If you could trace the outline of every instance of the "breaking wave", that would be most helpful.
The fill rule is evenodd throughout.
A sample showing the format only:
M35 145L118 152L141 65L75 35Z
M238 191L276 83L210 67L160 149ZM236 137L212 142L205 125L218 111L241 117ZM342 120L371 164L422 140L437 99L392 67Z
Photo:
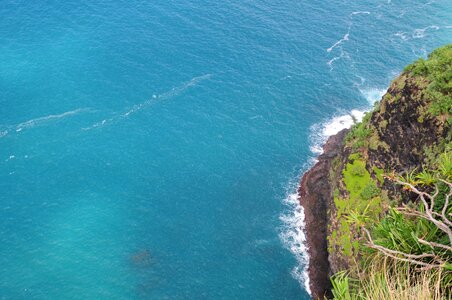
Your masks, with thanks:
M320 123L314 124L310 129L310 151L316 156L322 154L324 144L328 138L344 129L349 128L355 123L361 121L367 111L369 111L372 106L376 101L380 100L386 91L385 89L375 88L369 88L365 89L360 89L361 94L365 97L368 103L366 107L362 110L354 109L349 112L343 114L337 115L330 119Z
M311 294L307 269L309 258L307 252L307 248L305 231L304 210L299 201L297 192L292 193L288 193L283 202L289 209L286 213L281 215L280 219L283 223L284 229L280 234L280 238L284 244L295 257L297 261L297 265L292 269L291 274L294 278L302 284L307 292Z

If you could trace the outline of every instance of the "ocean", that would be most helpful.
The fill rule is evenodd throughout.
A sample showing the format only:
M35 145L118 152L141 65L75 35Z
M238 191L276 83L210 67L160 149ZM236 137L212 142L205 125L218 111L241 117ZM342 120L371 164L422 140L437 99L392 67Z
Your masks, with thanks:
M103 0L99 1L38 1L2 0L0 8L0 299L309 299L305 268L307 259L303 231L303 212L295 194L300 176L315 160L326 137L353 123L352 115L359 118L384 92L389 83L407 64L452 40L452 7L448 0L322 1L214 0L180 1Z

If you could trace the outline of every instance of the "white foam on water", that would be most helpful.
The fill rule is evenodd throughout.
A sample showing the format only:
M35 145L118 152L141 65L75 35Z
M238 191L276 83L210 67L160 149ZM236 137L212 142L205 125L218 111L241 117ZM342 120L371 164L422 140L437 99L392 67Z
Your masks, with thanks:
M50 123L84 112L89 112L93 110L89 108L79 108L74 110L69 111L59 114L52 114L45 116L32 119L18 124L12 125L1 125L2 129L0 129L0 138L2 138L13 133L19 133L26 130L39 126L43 126Z
M354 24L353 22L353 18L358 15L371 15L371 11L354 11L349 14L348 19L348 29L347 31L342 38L335 42L333 45L326 49L326 52L330 53L337 48L340 50L340 55L337 55L329 60L326 64L330 67L330 71L334 70L333 66L334 62L335 62L343 58L350 58L347 52L343 49L343 45L348 41L350 40L351 31Z
M21 123L17 125L15 125L16 131L16 132L20 132L24 129L28 129L40 125L49 121L60 119L70 116L78 114L82 112L90 111L90 109L88 108L81 108L66 112L59 114L53 114L29 120Z
M14 155L10 155L6 160L5 158L5 162L7 162L16 158L16 156Z
M327 64L330 68L330 72L331 71L335 68L333 66L334 62L339 60L343 58L350 58L347 52L346 52L341 48L340 50L341 52L339 56L334 57L330 60L327 63Z
M369 105L374 105L375 102L381 100L381 99L386 92L387 91L386 89L378 88L367 88L363 89L360 89L361 94L365 97L368 102Z
M349 113L333 117L332 119L325 121L321 123L315 124L310 128L310 149L313 154L317 156L323 153L323 145L329 137L339 132L344 129L350 128L353 124L362 120L366 111L364 110L353 110L349 112Z
M398 31L400 32L398 32L394 34L393 35L400 38L401 40L405 41L409 39L409 38L406 32Z
M204 75L195 77L181 85L173 88L169 91L159 95L153 94L151 98L141 103L135 105L124 113L115 114L113 117L97 122L90 126L81 129L85 131L94 129L120 121L149 106L156 103L176 96L180 94L189 88L196 85L200 82L207 79L211 78L212 74L206 74Z
M441 28L435 25L431 25L424 28L418 29L414 29L413 33L412 34L412 38L417 39L423 38L426 36L426 32L429 30L434 30L436 31L440 29Z
M344 42L349 40L349 35L350 35L348 31L343 37L330 47L325 51L330 52L335 48Z
M1 131L0 132L0 138L4 137L4 136L8 135L8 130L3 130Z
M295 257L297 261L297 265L292 269L291 274L296 280L300 282L308 293L311 294L309 282L308 270L307 270L309 259L307 252L307 248L305 231L304 212L303 208L300 204L297 193L288 193L287 197L283 201L284 204L289 207L289 211L279 217L283 224L284 228L280 234L280 238L282 242Z
M330 119L313 125L310 129L310 151L316 156L322 154L324 144L328 138L344 129L350 128L353 124L362 120L366 112L370 110L372 106L376 101L380 100L386 91L385 89L377 88L365 88L360 90L361 94L364 96L368 103L364 109L354 109L347 113L334 116Z
M417 57L419 57L426 58L428 54L426 49L422 47L419 49L412 49L412 53Z
M354 11L356 12L352 12L351 15L356 15L363 14L368 15L372 14L368 11Z
M343 37L336 42L330 47L327 49L326 50L328 53L332 51L337 47L349 40L351 31L353 24L353 17L357 15L369 15L372 13L369 11L353 11L355 12L351 12L348 17L349 21L348 22L349 24L347 32L345 33Z

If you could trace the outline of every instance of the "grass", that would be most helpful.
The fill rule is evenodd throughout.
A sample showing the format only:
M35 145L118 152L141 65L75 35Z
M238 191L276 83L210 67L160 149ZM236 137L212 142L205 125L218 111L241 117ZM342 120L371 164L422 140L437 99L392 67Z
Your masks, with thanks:
M442 278L444 278L444 270L417 270L407 263L401 263L380 255L372 259L367 266L366 271L360 274L358 279L351 278L347 273L343 272L338 273L332 278L333 292L334 299L345 300L379 300L383 299L402 300L415 300L448 299L445 295L445 289L448 289L442 283Z

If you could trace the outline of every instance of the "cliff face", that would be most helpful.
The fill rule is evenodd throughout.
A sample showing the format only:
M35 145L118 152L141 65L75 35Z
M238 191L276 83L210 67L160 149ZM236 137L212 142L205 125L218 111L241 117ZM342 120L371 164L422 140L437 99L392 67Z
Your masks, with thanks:
M349 270L353 262L360 259L362 251L362 238L358 230L349 224L347 216L352 213L367 213L371 222L377 222L386 213L389 203L400 203L401 196L406 196L403 191L387 180L383 175L393 173L406 174L414 170L421 171L432 159L451 145L451 123L450 112L452 104L450 87L440 92L446 97L436 99L432 91L437 85L434 78L426 70L417 71L420 63L429 63L436 57L432 56L429 60L418 62L413 65L392 82L387 92L376 106L374 110L366 115L362 122L329 138L324 147L324 152L318 159L318 163L302 177L299 192L300 201L305 210L308 251L310 256L309 271L311 289L314 299L322 299L331 296L330 275L342 270ZM446 62L450 68L452 58L452 46L446 46L450 59ZM443 109L433 109L438 103L442 105ZM446 86L450 86L450 82L446 80ZM438 64L434 61L436 70Z
M305 224L307 232L308 251L310 259L309 268L309 274L311 285L311 291L314 298L321 298L324 296L330 296L331 284L329 279L330 269L328 258L327 232L328 216L327 212L332 194L332 190L329 178L329 174L331 167L331 163L333 159L342 155L343 141L347 131L345 130L338 134L329 138L323 148L324 152L319 156L318 161L303 177L298 191L305 214Z

